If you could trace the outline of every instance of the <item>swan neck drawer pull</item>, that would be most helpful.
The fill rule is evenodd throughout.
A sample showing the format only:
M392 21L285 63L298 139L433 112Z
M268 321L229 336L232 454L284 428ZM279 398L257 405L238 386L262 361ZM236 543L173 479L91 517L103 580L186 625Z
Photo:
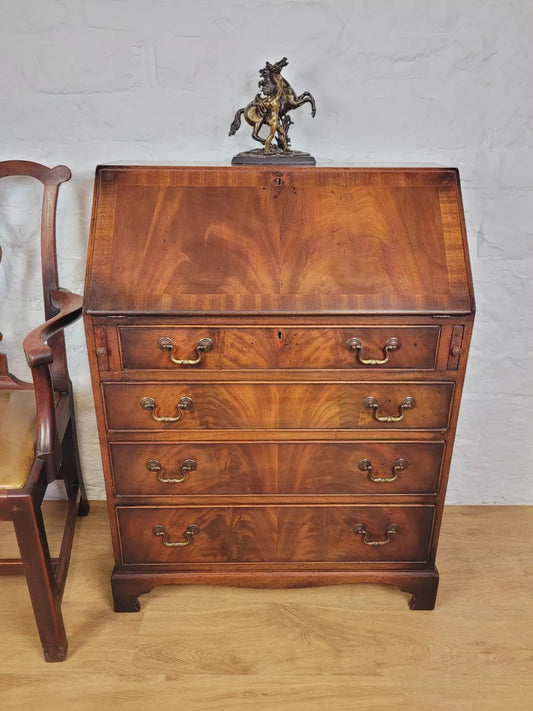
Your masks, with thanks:
M399 407L399 416L383 416L378 414L379 404L378 400L374 397L370 396L364 399L363 404L364 409L373 410L373 415L376 420L380 422L397 422L403 419L406 411L412 409L416 406L416 400L412 397L405 397L402 401Z
M192 398L186 396L181 398L176 405L176 407L178 414L175 416L158 416L156 413L156 408L157 406L155 400L151 397L143 397L140 402L141 407L146 410L150 410L153 420L160 422L178 422L182 417L182 413L183 411L192 409L194 403Z
M171 542L167 540L167 533L164 526L158 524L153 527L152 531L153 535L161 537L163 545L169 547L184 547L188 545L192 542L193 537L200 533L200 528L195 525L188 526L184 533L185 539L184 541Z
M185 459L180 466L181 472L181 476L174 478L164 478L162 475L162 466L160 461L152 459L146 462L146 467L149 471L157 473L157 477L160 482L176 484L184 481L188 473L197 470L197 462L193 459Z
M201 338L196 347L197 354L198 354L196 359L179 359L174 357L174 344L172 339L168 337L161 337L158 341L158 348L165 351L169 351L169 356L172 363L182 366L193 366L198 364L201 362L203 354L211 352L214 347L214 341L210 338Z
M381 365L386 364L389 360L391 352L399 350L401 344L398 338L392 337L387 339L382 350L384 358L380 359L369 358L367 359L362 357L363 347L361 341L357 338L351 338L347 340L345 346L347 351L357 353L357 358L360 363L364 365Z
M386 539L370 540L368 538L368 532L365 524L356 524L353 528L353 532L358 535L363 535L363 544L370 546L380 546L388 544L390 542L392 535L399 533L399 527L395 524L388 524L385 530Z
M359 470L368 473L368 477L371 481L381 483L388 482L392 482L396 480L400 471L404 471L409 465L408 461L401 458L396 459L392 468L393 476L389 477L384 477L374 476L374 468L371 461L368 459L363 459L359 461L358 466Z

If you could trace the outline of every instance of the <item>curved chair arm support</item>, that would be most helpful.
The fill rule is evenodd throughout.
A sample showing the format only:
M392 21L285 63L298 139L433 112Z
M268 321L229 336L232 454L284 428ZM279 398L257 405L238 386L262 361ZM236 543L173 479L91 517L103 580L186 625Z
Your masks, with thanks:
M53 362L53 349L46 343L50 338L78 319L82 312L82 297L64 289L58 289L50 292L53 306L59 309L59 313L32 331L24 340L23 345L27 362L31 369L34 386L37 420L37 433L36 455L45 460L48 480L50 482L56 478L61 462L61 452L56 425L56 412L54 396L54 388L50 366Z
M36 409L37 429L36 456L45 460L47 476L49 482L55 479L61 463L61 450L57 431L56 406L50 369L47 364L33 367L32 371Z
M82 297L67 290L60 288L51 292L53 306L59 309L59 313L41 325L32 330L24 340L23 345L28 365L32 368L42 365L47 365L53 362L53 351L47 344L47 340L70 324L74 322L82 315Z

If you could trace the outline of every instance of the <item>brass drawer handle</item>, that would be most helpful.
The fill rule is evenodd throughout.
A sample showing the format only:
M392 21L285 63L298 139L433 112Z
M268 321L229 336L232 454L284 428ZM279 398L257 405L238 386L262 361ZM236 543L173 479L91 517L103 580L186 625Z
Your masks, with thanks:
M366 359L362 357L363 346L361 342L358 338L351 338L346 341L345 347L350 352L356 352L358 361L364 365L381 365L386 364L389 360L391 352L399 350L401 344L398 338L392 337L387 339L383 348L383 359Z
M167 540L167 533L164 526L158 524L152 529L152 533L156 536L161 536L163 545L170 547L183 547L189 545L192 541L193 537L200 533L200 528L195 525L188 526L184 533L186 541L171 542Z
M160 482L165 483L180 483L185 480L187 473L197 470L197 462L193 459L185 459L182 463L180 468L181 470L181 476L174 478L165 478L161 476L162 468L160 461L152 459L146 462L146 468L152 472L157 472L157 477Z
M201 338L197 344L196 349L198 356L196 359L178 359L174 357L174 344L172 339L168 337L161 337L158 341L158 347L162 350L170 351L169 356L171 361L175 364L182 366L193 366L198 364L201 362L203 354L211 352L214 347L214 341L210 338Z
M393 472L393 477L380 477L374 476L374 468L370 460L366 459L360 460L358 464L359 469L364 472L368 472L369 479L374 482L392 482L396 480L400 471L404 471L409 465L409 461L399 458L395 460L392 470Z
M181 419L183 411L192 409L194 403L192 398L187 396L180 398L176 406L178 413L175 417L165 416L158 416L155 411L156 407L156 401L151 397L143 397L140 402L141 407L146 410L151 410L152 419L159 422L176 422Z
M412 409L416 406L416 400L412 397L405 397L402 401L399 407L399 416L382 416L378 414L379 404L378 400L374 397L370 396L363 400L363 406L365 409L372 410L375 419L380 422L397 422L403 419L406 411Z
M399 533L399 527L395 524L388 524L385 530L386 538L379 540L368 540L368 533L365 524L356 524L353 528L353 533L363 536L363 544L370 546L380 546L385 545L389 543L392 535Z

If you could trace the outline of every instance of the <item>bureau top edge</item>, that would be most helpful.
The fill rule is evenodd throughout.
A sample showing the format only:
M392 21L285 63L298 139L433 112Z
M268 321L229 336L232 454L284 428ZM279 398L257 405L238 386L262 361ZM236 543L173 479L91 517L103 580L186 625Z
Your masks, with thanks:
M175 318L191 320L202 318L236 318L244 320L248 318L259 319L263 321L270 321L275 318L282 318L286 320L291 318L298 319L302 318L331 319L342 318L342 323L346 324L348 320L363 319L378 319L390 317L416 319L409 323L416 324L419 319L432 318L436 323L440 319L445 320L466 318L475 315L475 303L470 309L457 311L443 309L424 312L415 310L409 311L378 310L374 311L368 309L356 311L336 310L323 311L306 309L289 311L264 309L258 310L240 310L222 309L196 310L173 310L167 309L163 312L159 311L138 309L134 310L106 309L92 308L86 300L83 307L83 313L90 317L128 319L163 317L165 320ZM377 322L373 325L381 325ZM407 321L403 325L409 325Z
M253 165L229 165L225 163L199 162L164 162L156 163L137 161L120 161L98 164L95 171L97 174L104 170L140 170L163 171L170 169L188 171L194 170L209 171L227 170L236 171L262 171L267 170L275 172L285 171L316 172L329 170L342 171L377 172L437 172L441 173L452 172L457 175L459 171L458 167L435 164L374 164L370 165L360 164L347 165L347 164L339 165L333 162L324 161L314 166L296 165L276 165L272 164L263 166Z

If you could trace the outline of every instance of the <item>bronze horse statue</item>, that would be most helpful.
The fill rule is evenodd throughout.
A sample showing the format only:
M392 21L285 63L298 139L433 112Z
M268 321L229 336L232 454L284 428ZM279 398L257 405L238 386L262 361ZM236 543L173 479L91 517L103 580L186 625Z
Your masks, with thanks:
M260 70L261 79L259 83L260 92L255 97L247 106L238 110L230 127L229 136L234 135L241 125L241 118L243 114L247 123L253 128L252 137L264 145L264 152L269 154L272 141L276 135L277 148L284 152L289 150L290 140L288 136L288 130L292 122L288 112L301 106L306 103L311 103L311 115L315 117L316 109L314 97L307 90L298 96L287 80L281 76L282 69L289 64L285 57L275 64L266 63L265 68ZM270 132L266 138L261 137L259 133L263 126L268 126Z

